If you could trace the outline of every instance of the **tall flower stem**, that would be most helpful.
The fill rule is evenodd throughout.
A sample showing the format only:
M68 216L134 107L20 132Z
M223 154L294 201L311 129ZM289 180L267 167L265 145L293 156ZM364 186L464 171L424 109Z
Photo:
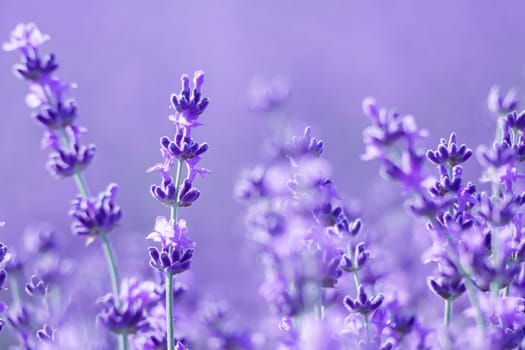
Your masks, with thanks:
M174 320L173 309L173 275L168 272L165 273L166 285L166 321L167 343L167 350L174 350L175 346L174 337L174 325L173 318ZM180 187L182 170L183 166L183 161L179 160L177 165L176 184L176 197L177 199L171 208L171 220L175 223L177 222L178 204L178 198ZM171 254L171 247L170 252Z
M476 292L474 284L470 275L461 265L459 259L456 255L454 251L448 246L447 251L449 257L456 266L458 270L465 280L465 285L470 303L476 312L476 322L478 326L484 329L486 325ZM448 234L447 237L450 245L453 239Z
M110 275L112 290L117 307L121 306L119 297L120 291L120 276L113 249L105 231L99 231L99 236L101 240L102 247ZM89 188L82 172L78 171L72 176L80 194L85 198L89 198L90 194ZM128 350L129 346L127 333L125 332L118 336L119 348L121 350ZM61 139L64 144L68 144L68 136L64 129L61 129Z
M9 278L9 283L11 291L11 295L13 300L14 305L21 305L21 298L20 291L17 278L12 276L8 276Z
M452 307L453 301L450 299L445 299L444 308L444 325L447 327L449 327L451 321L452 311Z

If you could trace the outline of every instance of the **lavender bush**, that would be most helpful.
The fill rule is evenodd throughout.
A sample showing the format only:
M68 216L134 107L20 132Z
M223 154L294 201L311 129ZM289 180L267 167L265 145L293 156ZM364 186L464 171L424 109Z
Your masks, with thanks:
M192 78L182 74L180 92L169 95L170 116L160 139L161 161L136 175L150 180L152 172L160 175L160 183L150 185L151 202L160 203L156 220L149 216L150 228L137 235L125 228L127 201L116 201L120 186L111 182L95 195L88 185L88 177L98 184L102 179L87 172L97 168L96 146L83 143L87 129L79 124L81 108L70 94L77 86L58 77L59 59L44 48L50 38L33 23L18 24L2 47L6 52L18 52L21 60L13 66L14 75L30 85L25 100L37 125L43 128L42 148L49 153L46 168L52 177L75 183L76 193L69 206L70 229L43 223L32 224L8 247L0 242L0 347L8 349L142 349L149 350L220 349L525 349L525 244L523 214L525 191L521 164L525 159L525 112L520 112L518 92L492 87L486 102L494 122L494 137L475 147L463 142L464 134L450 130L435 146L427 140L431 133L417 126L415 118L381 106L371 96L363 100L362 160L376 163L385 184L378 184L380 194L370 191L365 199L349 196L339 189L361 170L357 159L346 158L353 165L351 171L340 175L327 154L331 150L348 156L349 150L318 138L319 128L291 122L287 108L295 97L287 79L256 80L245 95L249 108L269 125L259 152L249 149L253 161L232 182L223 184L239 203L237 217L243 221L243 236L234 236L242 247L241 260L249 267L232 286L236 293L227 297L208 290L207 283L194 272L199 256L211 272L224 258L218 250L203 250L207 236L231 236L231 227L216 227L200 236L194 226L220 213L222 201L205 211L199 205L206 200L206 181L222 171L220 165L201 167L213 152L227 159L233 156L227 150L199 141L208 120L215 118L204 84L205 72L197 70ZM55 197L45 198L54 211L66 214ZM224 121L220 133L237 129ZM121 128L108 119L103 128ZM137 140L144 148L154 148L153 144ZM218 269L222 279L232 272ZM246 306L241 299L247 292L249 301ZM88 116L81 123L91 124Z

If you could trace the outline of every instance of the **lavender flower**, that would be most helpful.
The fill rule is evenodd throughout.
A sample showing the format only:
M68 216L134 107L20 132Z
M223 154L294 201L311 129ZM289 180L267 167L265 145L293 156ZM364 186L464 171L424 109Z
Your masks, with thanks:
M497 86L493 86L490 90L487 102L488 108L490 111L497 115L504 115L513 111L516 109L519 103L519 98L516 90L512 89L508 90L505 94L502 94L500 88Z
M260 79L254 79L250 85L248 92L248 101L251 109L256 111L267 112L273 111L278 109L284 105L288 99L290 94L290 87L288 83L284 78L276 77L267 82Z
M29 82L29 92L26 98L26 103L29 107L34 109L36 120L46 128L42 144L47 148L51 148L47 167L51 175L58 177L73 177L80 194L78 198L74 200L70 214L74 219L73 230L75 234L88 236L88 244L97 236L101 237L103 248L112 279L113 295L119 295L119 276L113 252L106 235L120 220L121 216L120 208L114 203L114 197L117 189L116 185L110 185L105 193L101 193L97 198L91 198L88 187L83 175L83 171L93 160L95 153L95 145L84 145L80 143L80 136L87 130L73 123L77 120L77 110L76 103L71 99L65 99L65 94L77 84L66 83L59 79L55 74L58 67L53 54L42 57L39 47L50 37L41 33L34 23L19 24L11 34L10 40L2 46L5 51L19 50L22 55L21 61L14 67L15 75ZM127 338L125 334L120 339L119 349L127 350ZM32 293L41 291L38 285L29 284L28 291Z
M206 97L202 97L201 89L204 82L204 72L200 71L195 73L193 83L194 87L191 91L189 78L186 74L181 77L182 89L180 93L171 95L171 101L173 106L177 112L177 114L170 116L170 120L172 120L177 124L184 127L188 130L194 127L202 125L203 124L196 120L200 117L198 116L203 113L209 103L209 99Z
M90 244L101 232L108 233L119 223L122 217L122 213L120 208L115 202L115 198L119 187L115 184L110 184L105 192L100 193L97 198L85 198L81 196L72 201L72 207L69 213L75 220L72 225L72 230L74 234L87 237Z
M170 208L171 215L169 220L163 217L158 217L155 226L155 231L146 237L162 244L161 248L149 247L150 265L153 269L163 272L166 302L166 337L167 350L174 350L175 346L173 306L173 276L182 273L190 268L194 250L194 244L187 236L187 228L185 220L178 220L178 208L191 206L200 196L199 190L194 187L193 183L197 175L203 176L209 173L207 169L198 167L201 157L208 149L208 144L195 142L191 136L192 129L203 124L198 119L209 104L209 99L202 96L202 86L204 82L204 74L201 70L194 74L193 90L191 89L188 75L183 75L181 79L182 89L179 94L172 94L170 100L176 113L168 118L175 123L176 128L173 140L165 136L160 139L163 162L151 167L148 171L159 171L162 178L161 186L151 185L151 192L154 198ZM175 164L177 164L174 178L170 173ZM183 180L183 170L186 166L186 176ZM159 344L164 344L157 336L156 338Z
M344 298L344 304L347 309L352 312L356 312L362 315L367 316L376 310L384 301L384 297L380 294L369 298L363 286L360 286L358 293L357 299L352 299L348 296Z
M113 332L118 333L134 334L147 323L147 310L154 305L160 300L160 295L156 285L152 282L140 282L135 279L123 279L118 300L118 302L112 294L108 294L97 301L102 310L96 318L100 323Z

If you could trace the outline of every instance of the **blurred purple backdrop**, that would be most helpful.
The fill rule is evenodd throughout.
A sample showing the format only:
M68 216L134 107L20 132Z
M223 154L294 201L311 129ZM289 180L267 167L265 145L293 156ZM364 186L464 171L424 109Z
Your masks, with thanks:
M247 288L256 288L247 277L256 267L242 262L244 242L241 206L231 196L235 178L244 166L256 163L260 156L259 146L265 136L266 119L247 110L246 91L253 76L286 76L291 83L292 93L286 111L291 119L312 123L316 134L326 141L326 157L334 164L334 178L345 198L363 199L377 178L377 164L361 162L361 131L368 122L361 112L361 100L368 95L376 96L381 103L415 115L420 125L431 131L429 146L454 129L460 138L473 146L491 141L494 129L485 102L489 88L496 82L506 89L512 86L522 87L525 76L525 48L520 44L525 35L523 16L525 3L515 1L502 5L492 1L432 2L284 1L87 1L2 0L0 4L0 32L4 40L17 23L33 21L53 38L43 50L55 52L61 66L59 74L65 80L78 82L79 87L74 93L80 108L80 124L88 127L90 133L83 139L97 144L98 156L86 175L94 191L102 190L111 180L121 185L119 200L125 215L123 224L113 237L119 236L117 247L120 258L126 257L129 244L137 256L136 267L146 263L146 241L140 246L141 238L151 231L156 216L168 214L149 194L149 186L159 179L144 170L160 160L158 142L160 135L171 135L174 127L168 120L168 95L179 90L179 74L202 69L208 74L204 92L213 100L203 119L206 125L195 132L196 139L206 141L212 146L202 163L213 173L196 184L202 190L202 200L181 215L189 220L190 234L199 245L193 265L195 278L202 289L226 297L238 296L239 281L247 280ZM41 128L30 118L30 112L24 103L27 85L11 76L11 67L17 58L12 54L0 53L0 101L4 123L0 131L0 218L8 223L0 239L13 244L27 225L41 221L51 222L66 235L71 244L80 246L82 242L69 234L67 211L75 191L73 182L51 180L44 167L47 153L40 151ZM90 247L90 254L100 254L98 247Z

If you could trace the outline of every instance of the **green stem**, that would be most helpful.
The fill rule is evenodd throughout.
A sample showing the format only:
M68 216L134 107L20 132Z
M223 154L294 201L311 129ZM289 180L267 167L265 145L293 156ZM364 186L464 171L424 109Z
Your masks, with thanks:
M16 305L21 305L21 299L20 290L18 284L17 278L15 277L9 276L9 282L11 291L11 295L13 300L13 303Z
M120 278L113 251L105 232L101 231L99 235L102 241L102 246L107 263L111 278L112 289L117 307L120 306L119 292ZM89 189L82 172L78 171L73 176L73 177L79 192L85 198L89 198ZM68 135L65 128L61 128L59 142L61 142L66 151L70 147ZM129 347L128 342L127 331L120 335L118 341L120 350L128 350ZM43 90L46 96L49 106L53 107L54 103L53 98L48 93L45 85L41 84Z
M370 341L369 320L368 315L364 315L365 327L367 343L368 342Z
M447 299L445 300L444 309L444 325L447 327L449 327L451 321L452 311L452 305L453 301L451 299Z
M359 274L359 272L355 269L353 273L354 280L356 287L356 289L358 292L361 285L361 282Z
M176 201L171 208L171 218L176 224L177 219L178 207L179 209L178 202L179 191L181 180L182 180L181 175L182 175L183 161L179 160L177 164L177 170L175 182L176 186L176 193L177 191L176 197Z
M466 276L465 281L465 285L467 292L471 305L475 308L476 312L476 322L478 326L482 328L486 328L486 324L482 314L474 287L472 282L469 276Z
M166 279L166 317L167 339L167 350L174 350L174 333L173 310L173 275L167 272L165 275Z
M510 285L510 284L506 286L508 287L505 287L503 294L504 297L508 297L510 292Z
M110 275L112 290L114 297L116 306L119 307L121 306L119 295L120 295L120 276L113 249L107 236L106 232L100 230L99 235L102 247ZM89 189L82 172L76 172L73 176L73 178L80 194L85 198L89 198ZM127 332L124 332L118 336L119 350L128 350L129 348Z
M173 301L173 275L168 272L165 273L166 285L166 321L167 343L167 350L174 350L175 346L174 341L174 328ZM171 219L175 225L177 221L178 207L178 199L180 187L182 170L183 166L183 161L179 159L177 166L177 170L175 183L176 185L176 200L171 209ZM171 247L170 252L171 254Z
M89 190L82 172L78 172L73 175L73 178L78 189L80 193L84 198L88 198L89 196Z
M114 255L113 250L108 239L107 234L103 231L99 232L100 239L101 237L103 251L105 256L110 274L111 280L112 290L115 297L115 302L117 306L120 306L120 301L119 297L120 291L120 278L118 269Z
M456 266L458 270L465 280L465 285L470 303L476 311L476 320L478 327L485 328L486 326L476 293L475 288L470 275L462 266L460 262L459 258L455 253L452 248L453 242L452 237L447 232L443 232L447 235L448 246L446 250L449 257Z

